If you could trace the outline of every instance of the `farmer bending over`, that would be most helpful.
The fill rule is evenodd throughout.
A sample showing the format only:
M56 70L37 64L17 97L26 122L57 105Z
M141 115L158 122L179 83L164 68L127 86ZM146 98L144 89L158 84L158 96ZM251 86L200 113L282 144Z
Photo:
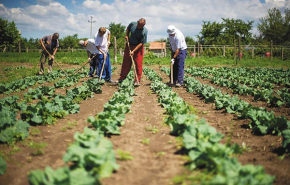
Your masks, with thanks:
M79 44L82 48L83 47L87 50L88 62L89 64L90 62L90 70L88 76L89 77L98 77L98 74L96 69L97 63L97 59L96 57L92 58L94 56L98 54L99 52L99 51L96 46L95 44L95 40L93 39L89 39L85 41L81 40L80 39ZM97 74L94 76L95 69Z
M187 47L184 36L180 30L178 29L173 25L169 25L167 29L167 33L169 34L169 38L171 51L171 62L173 65L173 84L177 87L179 87L183 85L184 73L184 66L185 60L187 53Z
M111 78L111 65L109 51L108 49L110 44L110 31L104 27L100 27L98 33L96 33L95 38L95 44L98 50L98 53L96 57L98 61L98 74L100 75L102 74L101 78L110 83L114 83L113 79L112 81ZM104 64L104 68L103 66Z
M59 40L58 42L59 34L57 33L52 34L54 35L50 35L44 36L44 37L40 39L40 43L42 47L43 51L41 52L40 65L40 70L38 74L40 75L44 75L44 66L47 58L49 58L48 61L48 73L52 72L52 67L56 52L57 52L57 48L59 47Z
M145 26L146 22L146 21L143 17L136 22L132 22L127 26L125 40L130 43L130 47L131 53L129 50L127 43L125 47L123 60L121 72L119 80L119 84L120 83L125 79L129 72L131 68L132 62L131 56L133 56L133 59L135 62L137 77L138 79L135 78L135 81L134 86L138 86L137 79L139 83L140 82L142 73L142 67L144 52L144 45L147 41L147 32L148 32Z

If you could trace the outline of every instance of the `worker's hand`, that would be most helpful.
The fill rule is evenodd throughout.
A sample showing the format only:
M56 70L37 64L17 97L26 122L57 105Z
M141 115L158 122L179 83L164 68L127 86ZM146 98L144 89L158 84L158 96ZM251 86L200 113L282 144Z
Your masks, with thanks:
M87 62L90 63L91 62L91 58L89 57Z
M109 42L108 40L108 47L111 43L110 40Z
M107 56L104 52L104 55L103 53L105 59Z
M51 59L54 60L55 58L55 56L53 55L51 55Z
M131 51L130 52L130 56L134 56L134 50L133 50Z
M174 64L175 60L173 57L170 62L173 64Z
M128 41L128 36L126 34L125 39L127 43Z

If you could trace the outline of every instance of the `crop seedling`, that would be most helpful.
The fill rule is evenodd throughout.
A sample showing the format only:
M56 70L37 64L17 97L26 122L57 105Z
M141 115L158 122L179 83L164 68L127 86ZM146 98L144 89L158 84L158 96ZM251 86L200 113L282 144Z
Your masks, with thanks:
M30 135L34 136L38 136L42 133L41 132L38 128L30 127L29 131Z
M146 138L141 141L143 145L144 144L149 144L150 143L150 139L148 138Z
M34 150L32 154L35 155L40 155L44 154L44 147L48 146L47 145L47 143L43 142L37 143L32 141L32 142L29 143L29 147L33 149Z
M165 152L159 152L155 154L158 156L156 157L163 156L167 153Z
M146 129L144 130L148 131L152 131L153 135L154 134L156 133L160 131L159 130L154 124L154 126L151 125L144 128Z
M117 150L118 155L118 159L123 161L124 160L133 160L133 156L130 155L130 152L126 151L123 151L119 149L120 150Z

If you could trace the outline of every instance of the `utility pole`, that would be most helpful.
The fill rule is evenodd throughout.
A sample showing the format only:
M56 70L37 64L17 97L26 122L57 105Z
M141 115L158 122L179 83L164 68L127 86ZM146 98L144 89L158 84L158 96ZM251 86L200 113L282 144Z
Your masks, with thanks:
M92 38L92 23L96 22L97 21L92 21L93 17L94 16L90 16L91 18L92 19L87 21L90 23L91 23L90 34L90 38Z

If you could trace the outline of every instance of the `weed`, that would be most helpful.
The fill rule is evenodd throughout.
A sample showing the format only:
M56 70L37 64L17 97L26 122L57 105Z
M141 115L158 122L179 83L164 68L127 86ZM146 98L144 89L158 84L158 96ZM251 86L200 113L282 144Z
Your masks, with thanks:
M148 138L146 138L141 141L143 145L144 144L149 144L150 143L150 139Z
M165 152L159 152L155 155L159 156L163 156L167 153Z
M30 127L29 130L29 134L33 136L38 136L42 133L41 132L38 128L32 127Z
M32 154L35 155L43 155L44 153L44 147L48 146L47 145L47 143L43 142L37 143L32 141L29 143L29 147L33 149L34 150Z
M156 133L160 131L159 130L154 124L154 126L151 125L144 128L146 129L144 130L148 131L152 131L153 135L154 134Z
M119 149L117 151L118 155L118 159L121 160L133 160L133 156L130 155L130 152L126 151L123 151Z

